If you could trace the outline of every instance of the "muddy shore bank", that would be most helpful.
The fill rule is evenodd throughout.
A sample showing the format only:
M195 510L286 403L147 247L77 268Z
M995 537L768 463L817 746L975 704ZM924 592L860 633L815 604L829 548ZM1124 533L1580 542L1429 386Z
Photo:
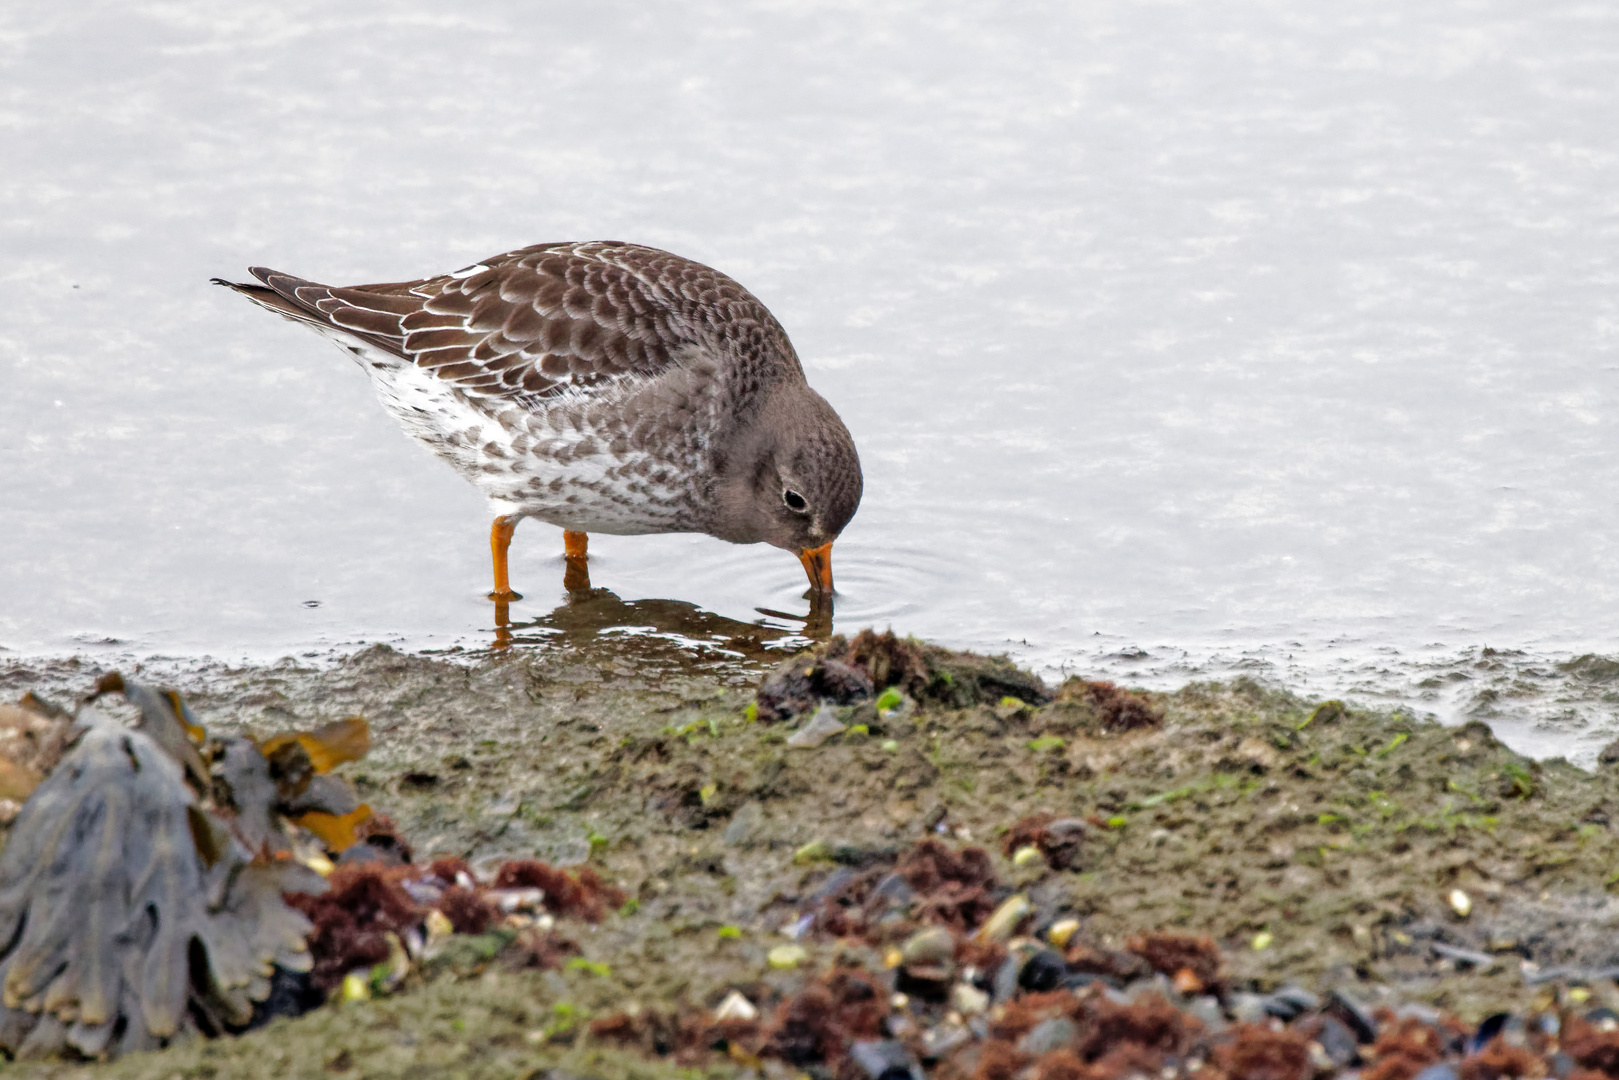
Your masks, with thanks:
M1136 724L1084 682L1048 688L1001 662L936 652L906 692L832 709L843 730L810 747L792 743L813 712L771 724L782 697L756 694L780 656L694 652L678 642L616 634L589 643L479 657L409 656L376 646L332 666L200 667L170 680L211 728L262 733L363 714L374 732L371 753L342 770L366 800L391 816L418 856L461 856L472 866L517 857L592 869L630 898L598 925L559 923L579 953L546 971L503 962L507 941L485 938L416 971L390 996L326 1007L239 1037L194 1043L107 1064L44 1063L8 1066L20 1076L523 1076L548 1071L601 1077L782 1070L780 1061L719 1053L676 1060L611 1034L603 1020L718 1008L734 990L754 1003L788 1001L841 964L895 977L883 931L786 933L857 877L897 866L924 840L983 853L994 882L985 904L1028 898L1017 933L1043 942L1054 924L1078 920L1064 946L1113 957L1144 933L1207 935L1221 948L1221 994L1265 994L1291 983L1320 996L1342 991L1368 1006L1424 1003L1473 1024L1493 1013L1525 1014L1567 1001L1619 1007L1615 816L1619 801L1613 776L1513 755L1481 723L1446 729L1407 715L1308 701L1257 683L1199 684L1139 698L1153 715ZM0 690L9 701L29 690L68 701L103 673L81 661L0 665ZM1014 827L1036 817L1074 823L1065 859L1029 858ZM781 945L803 949L784 964Z

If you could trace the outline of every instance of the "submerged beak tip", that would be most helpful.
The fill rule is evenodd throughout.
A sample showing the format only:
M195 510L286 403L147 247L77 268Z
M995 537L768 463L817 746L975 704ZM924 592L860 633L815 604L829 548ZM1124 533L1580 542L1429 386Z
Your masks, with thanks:
M832 541L817 548L802 548L799 555L811 585L816 590L828 594L832 593L832 578L830 558Z

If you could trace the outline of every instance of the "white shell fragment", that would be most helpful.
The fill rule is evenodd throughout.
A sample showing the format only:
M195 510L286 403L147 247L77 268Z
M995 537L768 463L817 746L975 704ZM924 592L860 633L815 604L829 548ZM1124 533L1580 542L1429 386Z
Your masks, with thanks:
M495 903L501 912L508 914L520 912L529 913L539 910L543 904L545 894L543 890L538 888L514 888L510 889L490 890L486 893L486 898Z
M734 1019L746 1021L756 1020L759 1011L740 991L732 990L724 999L715 1011L715 1019L721 1021Z
M823 704L816 712L808 723L791 735L786 741L789 747L803 749L812 749L821 745L827 738L846 730L846 726L839 721L834 710L828 705Z

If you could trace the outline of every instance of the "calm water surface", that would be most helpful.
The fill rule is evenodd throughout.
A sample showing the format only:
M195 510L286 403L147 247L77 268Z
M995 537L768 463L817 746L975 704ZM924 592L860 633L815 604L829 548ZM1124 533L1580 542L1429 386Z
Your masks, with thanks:
M724 269L758 294L788 327L810 376L855 432L867 471L866 503L836 548L839 629L876 624L1064 669L1161 685L1246 671L1306 690L1490 719L1520 747L1586 758L1619 728L1619 664L1571 659L1619 652L1619 476L1614 419L1619 370L1619 7L1551 0L1408 3L836 3L488 4L469 14L408 0L366 15L293 0L276 11L195 3L9 4L0 15L0 285L0 644L12 653L244 658L333 653L371 640L433 649L489 642L487 523L482 498L393 427L359 369L326 343L206 283L255 262L338 283L418 277L542 239L620 238L663 246ZM594 581L630 605L610 622L671 632L666 599L745 623L761 608L803 613L803 573L788 553L675 536L592 539ZM559 531L528 521L513 546L514 619L554 633L562 591Z

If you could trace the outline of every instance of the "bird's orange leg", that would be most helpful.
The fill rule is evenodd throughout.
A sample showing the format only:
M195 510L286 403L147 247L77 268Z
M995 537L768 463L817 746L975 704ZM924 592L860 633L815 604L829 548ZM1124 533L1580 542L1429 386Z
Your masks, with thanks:
M499 603L508 603L522 597L511 590L508 575L508 550L518 519L503 516L495 518L491 530L491 545L494 575L494 590L488 598Z
M564 587L569 593L588 592L591 588L588 569L587 547L588 537L585 532L569 530L564 530L564 541L566 564L564 579Z

